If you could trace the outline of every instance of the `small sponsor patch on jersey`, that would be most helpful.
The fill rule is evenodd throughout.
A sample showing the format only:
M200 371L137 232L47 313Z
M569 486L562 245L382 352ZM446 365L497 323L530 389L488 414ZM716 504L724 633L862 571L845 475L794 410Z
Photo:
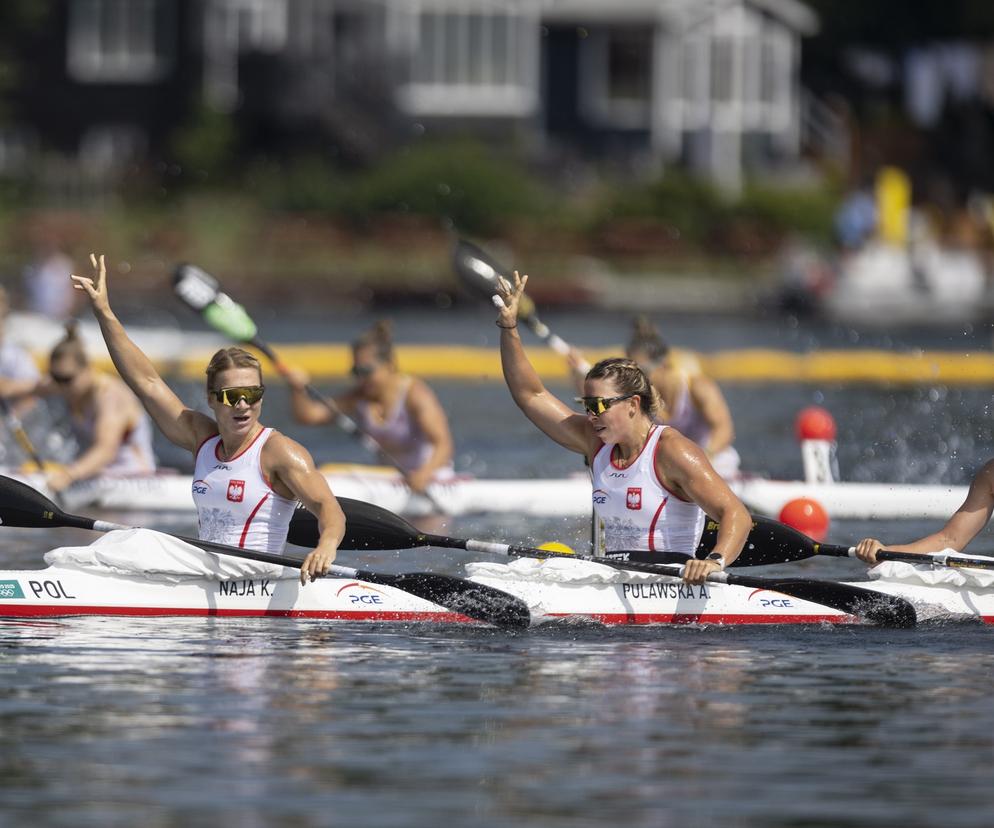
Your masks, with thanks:
M242 502L244 497L245 481L232 479L233 480L229 480L227 491L227 500L233 502Z
M642 507L642 491L640 487L628 487L627 492L626 505L629 510L640 510Z

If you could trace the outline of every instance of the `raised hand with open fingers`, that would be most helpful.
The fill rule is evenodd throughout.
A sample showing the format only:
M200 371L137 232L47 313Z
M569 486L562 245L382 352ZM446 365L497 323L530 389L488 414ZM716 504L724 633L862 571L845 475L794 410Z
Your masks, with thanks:
M518 271L513 272L514 281L513 285L503 277L498 278L497 295L502 302L497 322L500 327L507 329L513 328L517 323L518 308L528 280L528 275L519 275Z
M85 291L96 311L109 309L109 303L106 282L106 267L104 254L98 255L91 253L90 260L94 273L93 277L79 276L74 274L70 276L75 289Z

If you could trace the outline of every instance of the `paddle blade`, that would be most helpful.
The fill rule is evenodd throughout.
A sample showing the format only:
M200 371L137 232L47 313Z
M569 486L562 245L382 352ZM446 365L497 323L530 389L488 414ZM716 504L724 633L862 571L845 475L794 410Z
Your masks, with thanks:
M350 498L340 497L338 501L346 516L346 533L338 549L347 550L363 550L368 549L383 550L406 549L427 545L424 537L407 521L395 514L375 505ZM288 536L289 543L313 549L317 545L320 533L317 518L303 507L297 509L291 521Z
M20 481L0 475L0 523L6 526L29 528L64 526L72 526L82 528L92 528L94 521L65 513L54 503L32 487Z
M461 239L456 242L453 252L453 268L464 284L476 293L489 297L496 292L498 279L505 272L500 266L480 248L469 242Z
M223 293L219 293L214 302L203 310L203 317L211 326L228 337L239 342L248 342L255 338L257 331L257 326L242 306Z
M775 520L760 516L753 516L753 524L742 552L732 567L768 565L803 560L818 554L820 546L808 536ZM697 558L703 558L714 549L718 530L718 523L708 518L696 554Z
M192 264L182 263L175 268L173 276L174 292L191 308L199 312L204 311L210 304L214 302L219 292L219 284L216 279L202 269Z
M244 342L250 341L256 336L257 327L244 308L220 290L219 282L203 269L192 264L184 263L175 268L173 279L175 293L192 309L202 314L206 322L217 330L235 341Z
M500 627L513 628L527 628L531 622L531 615L527 604L518 597L489 586L450 576L434 573L409 573L393 577L391 585L473 619ZM390 576L377 575L380 579ZM360 578L367 573L360 572Z
M905 599L872 590L845 584L827 581L800 579L764 579L730 574L724 579L726 583L753 588L770 590L829 607L882 626L907 628L917 624L917 614L912 604Z

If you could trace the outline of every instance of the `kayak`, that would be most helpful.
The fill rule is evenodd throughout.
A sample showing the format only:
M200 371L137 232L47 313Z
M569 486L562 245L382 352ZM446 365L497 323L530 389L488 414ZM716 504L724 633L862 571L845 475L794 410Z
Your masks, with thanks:
M966 496L967 486L924 485L873 483L785 481L748 476L731 481L731 487L753 513L777 518L787 502L801 497L818 500L830 517L838 519L945 519L957 509ZM581 472L575 476L556 478L484 479L460 474L431 486L432 499L443 504L450 515L509 513L535 517L577 517L591 514L590 478ZM64 492L63 500L69 511L97 508L120 512L193 512L192 477L180 473L160 472L152 475L106 476L76 483ZM357 465L334 465L321 467L336 495L373 503L390 511L416 517L431 513L435 507L429 499L411 492L398 472L388 467ZM9 474L46 493L45 480L39 475L13 472Z
M347 621L467 623L468 617L399 588L354 577L325 577L302 587L295 571L287 567L242 562L225 556L212 556L185 545L181 554L175 541L142 541L136 548L135 539L149 536L114 532L89 547L66 547L46 554L46 569L0 571L0 617L130 616L296 617ZM670 624L762 625L779 624L860 624L860 617L778 590L719 583L689 585L676 578L651 573L620 570L580 560L521 558L509 564L481 562L467 564L467 580L509 593L527 603L533 625L567 621L620 625ZM877 567L869 580L852 582L847 585L912 601L920 620L933 618L979 620L994 624L994 574L888 562Z

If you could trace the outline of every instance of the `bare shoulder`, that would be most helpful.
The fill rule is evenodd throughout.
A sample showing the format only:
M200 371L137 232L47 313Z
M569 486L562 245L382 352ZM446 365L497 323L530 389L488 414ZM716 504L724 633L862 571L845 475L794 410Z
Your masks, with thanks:
M721 394L718 384L708 376L701 374L697 374L690 377L688 381L691 392L695 397L710 395Z
M698 465L707 459L703 450L694 442L673 427L665 427L659 439L656 452L657 459L663 459L667 464L680 466L689 465Z
M278 431L274 430L262 448L262 459L265 465L270 468L294 468L302 470L310 470L314 468L314 461L309 451L301 444Z
M426 381L418 377L411 376L408 394L408 398L415 398L428 396L433 397L436 395Z

